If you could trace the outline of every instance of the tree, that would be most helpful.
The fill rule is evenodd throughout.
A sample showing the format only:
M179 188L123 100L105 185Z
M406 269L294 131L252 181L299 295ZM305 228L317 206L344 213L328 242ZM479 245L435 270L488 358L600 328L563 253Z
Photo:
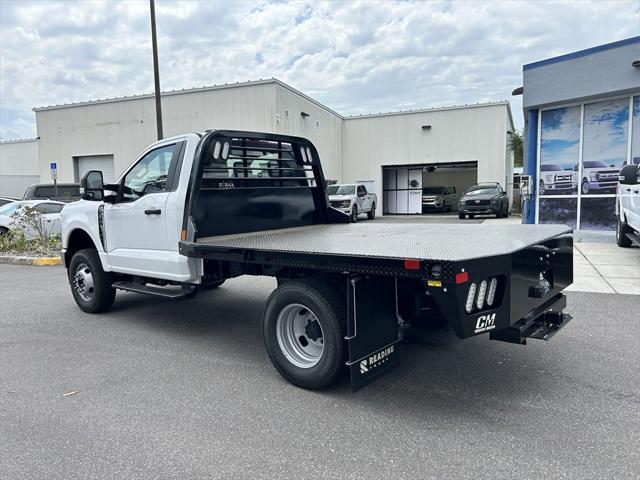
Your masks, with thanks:
M515 167L523 167L523 135L521 131L516 130L508 135L508 139L507 146L508 150L513 153L514 163Z

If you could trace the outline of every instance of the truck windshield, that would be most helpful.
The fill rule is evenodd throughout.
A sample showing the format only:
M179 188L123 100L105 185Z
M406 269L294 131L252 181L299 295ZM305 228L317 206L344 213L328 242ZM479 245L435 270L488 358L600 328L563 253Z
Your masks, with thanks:
M432 194L436 195L443 194L444 192L444 187L427 187L423 188L423 194Z
M328 195L351 195L355 194L355 185L332 185L328 187Z
M583 167L586 168L606 168L608 167L604 162L600 161L584 161L583 163Z
M555 164L551 164L549 165L541 165L541 168L540 166L541 171L561 171L563 170L559 165Z

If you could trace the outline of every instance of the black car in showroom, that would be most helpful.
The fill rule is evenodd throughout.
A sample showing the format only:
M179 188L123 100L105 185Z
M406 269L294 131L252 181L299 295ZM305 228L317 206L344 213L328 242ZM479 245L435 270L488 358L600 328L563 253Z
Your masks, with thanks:
M460 219L464 219L468 215L470 219L478 215L487 214L496 215L496 218L508 217L509 207L509 201L506 192L499 183L495 182L489 183L478 183L474 184L460 197L458 211L458 215Z

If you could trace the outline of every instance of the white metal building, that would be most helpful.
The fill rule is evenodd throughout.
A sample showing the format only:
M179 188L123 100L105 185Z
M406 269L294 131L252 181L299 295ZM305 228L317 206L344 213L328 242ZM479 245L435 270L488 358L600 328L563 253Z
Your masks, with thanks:
M508 133L513 127L509 103L501 102L349 117L345 117L278 80L271 79L162 93L163 124L166 137L186 132L220 128L284 133L306 137L313 141L321 156L326 178L343 182L363 181L376 192L380 201L387 200L385 205L377 205L379 213L422 213L414 199L420 198L422 185L458 186L459 192L475 181L496 181L510 188L513 162L506 146ZM77 181L87 169L102 169L106 182L118 176L146 146L156 140L155 107L153 95L142 95L35 108L39 145L39 174L42 181L49 181L49 163L57 162L60 182Z
M38 183L40 179L39 170L38 143L37 139L23 139L19 140L0 141L0 196L13 197L21 198L28 186L34 183Z

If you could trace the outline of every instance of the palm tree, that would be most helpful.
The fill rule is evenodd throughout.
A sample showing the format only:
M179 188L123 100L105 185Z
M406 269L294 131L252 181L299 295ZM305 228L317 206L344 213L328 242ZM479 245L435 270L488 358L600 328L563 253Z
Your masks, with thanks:
M513 132L509 132L507 144L507 149L513 153L515 167L523 167L523 135L521 131L515 130Z

